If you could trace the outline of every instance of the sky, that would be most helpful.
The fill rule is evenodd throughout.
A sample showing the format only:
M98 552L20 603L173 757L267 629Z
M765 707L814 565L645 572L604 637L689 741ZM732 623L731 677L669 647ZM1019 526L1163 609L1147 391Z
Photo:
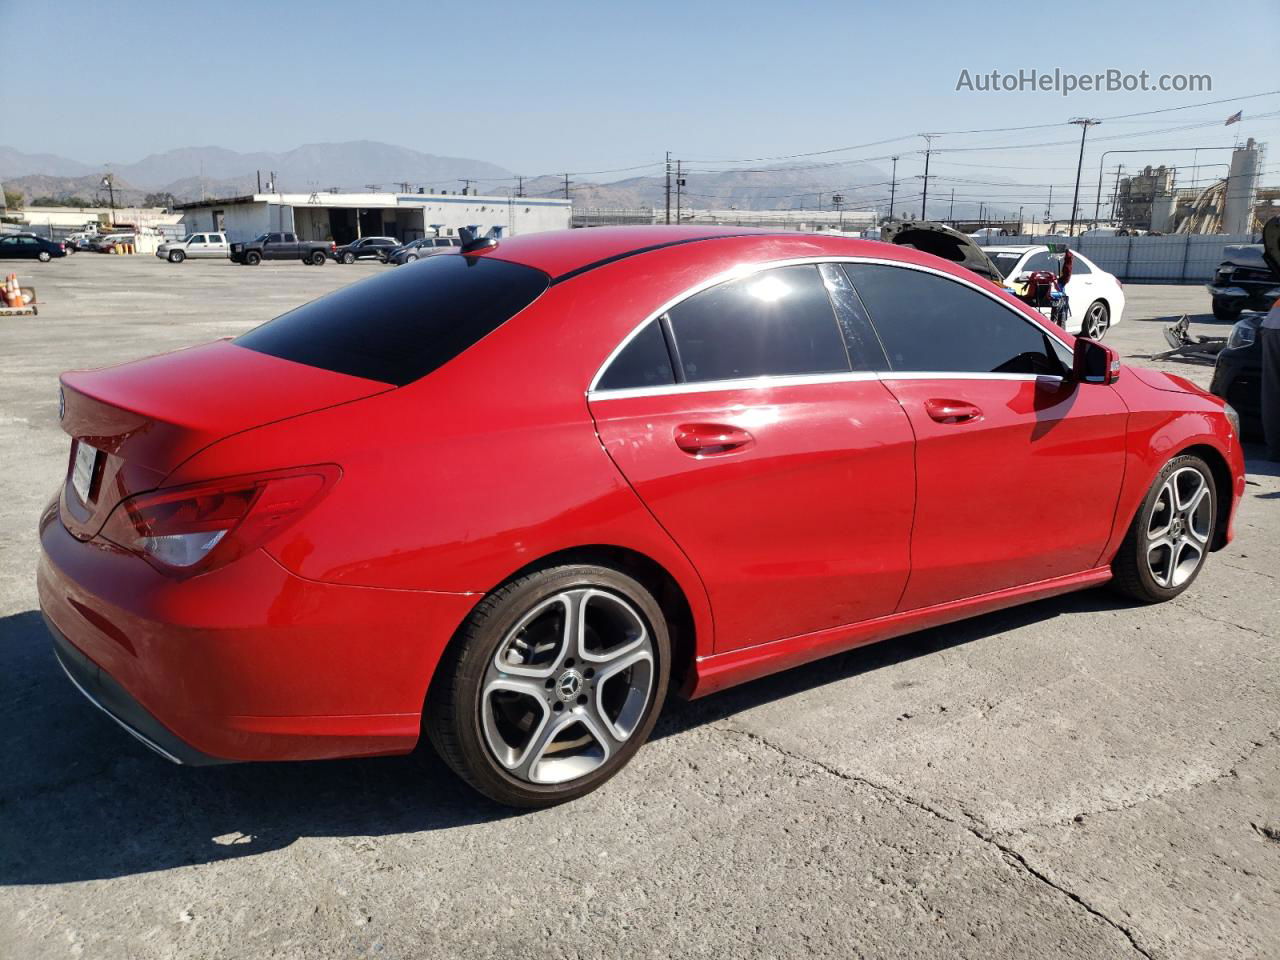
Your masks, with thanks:
M1065 123L1077 116L1113 118L1090 130L1086 170L1108 149L1231 145L1239 135L1280 141L1280 94L1145 117L1123 115L1280 90L1273 52L1280 37L1280 2L1236 0L1229 19L1216 19L1204 2L1103 2L975 4L916 2L612 2L330 3L94 3L0 1L7 51L0 68L7 131L0 141L26 152L49 152L93 163L124 162L183 146L216 145L236 150L286 150L310 141L382 140L431 153L484 159L523 174L570 171L603 181L657 170L666 150L701 169L733 169L737 160L861 147L794 162L833 162L900 154L899 176L921 173L924 142L915 133L1050 124L1046 129L946 135L934 139L933 171L964 190L965 177L1028 183L1027 194L1073 180L1080 130ZM988 92L955 89L961 76L1034 69L1042 71L1208 74L1213 88L1199 92ZM1227 153L1180 156L1179 182L1208 178ZM1158 151L1112 158L1131 165L1168 159ZM1280 154L1272 154L1264 179L1275 183ZM1220 122L1240 108L1245 122L1224 129Z

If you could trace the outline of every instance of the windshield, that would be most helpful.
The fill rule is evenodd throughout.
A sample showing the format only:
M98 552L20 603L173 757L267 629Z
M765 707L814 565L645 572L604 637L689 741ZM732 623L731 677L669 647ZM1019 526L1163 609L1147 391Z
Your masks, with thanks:
M482 339L535 300L549 285L549 277L539 270L505 261L460 257L431 257L366 281L348 286L285 314L235 339L238 345L287 360L363 378L402 386L429 374Z

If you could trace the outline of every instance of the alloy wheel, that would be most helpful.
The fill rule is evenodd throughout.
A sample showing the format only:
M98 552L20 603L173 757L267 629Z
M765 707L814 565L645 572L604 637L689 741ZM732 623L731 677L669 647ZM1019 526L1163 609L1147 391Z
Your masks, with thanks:
M1104 336L1108 326L1105 306L1101 303L1094 303L1087 312L1084 323L1084 336L1093 340L1099 340Z
M1147 523L1145 557L1152 578L1161 587L1174 588L1186 583L1195 573L1206 553L1212 525L1212 499L1208 482L1201 472L1193 467L1184 467L1172 473L1161 486Z
M563 784L584 777L598 769L629 740L645 716L657 675L653 639L641 615L627 600L614 593L585 587L561 591L538 603L507 632L489 662L480 691L480 724L491 756L513 777L534 784Z

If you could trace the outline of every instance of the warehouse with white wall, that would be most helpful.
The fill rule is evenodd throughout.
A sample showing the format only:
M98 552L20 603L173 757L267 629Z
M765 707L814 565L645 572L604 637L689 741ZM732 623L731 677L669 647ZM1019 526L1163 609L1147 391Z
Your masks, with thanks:
M243 242L268 232L292 232L307 240L331 240L342 245L364 236L390 236L406 241L434 235L455 236L459 227L478 225L484 229L500 226L506 236L569 228L572 202L562 199L420 193L287 193L283 194L256 194L186 203L176 207L188 232L217 231L226 233L232 242Z

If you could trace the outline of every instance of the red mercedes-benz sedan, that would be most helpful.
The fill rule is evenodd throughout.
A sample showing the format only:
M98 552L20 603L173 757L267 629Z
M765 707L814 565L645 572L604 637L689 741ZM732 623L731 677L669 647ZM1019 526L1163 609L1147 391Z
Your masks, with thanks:
M1227 544L1245 476L1233 411L1179 377L1121 366L1112 350L1066 334L999 288L952 263L912 249L838 237L692 228L607 228L484 241L336 291L236 338L62 379L61 421L71 440L66 482L40 521L39 592L59 660L75 685L142 742L181 764L408 753L424 733L452 768L480 791L507 804L542 806L585 794L617 772L647 738L669 687L690 698L871 641L1108 581L1142 602L1170 599L1193 582L1210 552Z

